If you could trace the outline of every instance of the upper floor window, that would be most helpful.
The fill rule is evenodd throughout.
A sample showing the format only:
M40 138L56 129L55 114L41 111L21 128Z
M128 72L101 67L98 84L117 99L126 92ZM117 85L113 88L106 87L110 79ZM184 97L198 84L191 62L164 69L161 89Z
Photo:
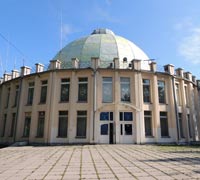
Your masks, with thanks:
M177 104L180 105L181 105L181 101L180 94L179 84L176 84L175 87L176 92L176 96Z
M41 92L40 99L40 103L46 103L47 91L47 87L48 81L47 80L43 80L42 82L41 80Z
M8 108L10 97L10 87L8 87L7 90L7 95L6 104L6 108Z
M30 82L29 85L28 90L28 94L27 105L32 105L33 101L34 89L34 82Z
M165 82L164 81L158 80L158 89L159 103L165 103L166 102L165 95Z
M79 78L79 82L77 83L79 83L78 94L78 101L81 102L87 102L87 98L88 86L88 78Z
M102 97L103 95L102 99L103 103L108 103L113 101L113 96L112 81L112 77L103 77L102 92Z
M130 78L122 77L120 78L121 92L121 101L130 102Z
M64 78L62 79L61 80L61 85L60 100L62 102L68 102L69 101L69 97L70 85L70 79L68 78Z
M14 105L12 106L16 107L17 105L17 103L19 95L19 85L16 85L15 92L15 96Z
M188 90L187 86L184 86L185 94L185 100L187 108L189 105L189 99L188 94Z
M143 79L143 101L149 103L150 103L151 100L149 99L151 98L150 93L151 95L150 88L150 80L148 79Z

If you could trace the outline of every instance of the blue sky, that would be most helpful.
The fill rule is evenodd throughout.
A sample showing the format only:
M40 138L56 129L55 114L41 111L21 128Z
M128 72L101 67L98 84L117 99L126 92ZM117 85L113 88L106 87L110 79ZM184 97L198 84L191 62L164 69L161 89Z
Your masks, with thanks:
M0 77L5 71L10 73L12 69L19 69L23 64L32 67L38 62L42 63L46 65L55 55L59 51L61 46L61 41L63 46L76 39L90 34L95 29L101 27L110 29L116 34L124 37L130 40L140 47L151 58L156 60L158 66L169 64L174 64L176 68L182 67L185 71L189 71L200 79L200 0L107 0L0 0L0 33L4 36L0 36ZM61 13L62 15L62 42L61 40ZM10 43L6 42L5 37Z

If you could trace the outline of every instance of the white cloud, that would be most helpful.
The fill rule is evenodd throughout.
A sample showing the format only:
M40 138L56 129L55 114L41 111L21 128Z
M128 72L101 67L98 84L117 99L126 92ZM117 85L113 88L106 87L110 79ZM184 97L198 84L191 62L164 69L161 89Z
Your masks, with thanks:
M178 23L175 25L175 29L181 34L183 35L178 44L178 53L187 61L188 61L193 64L200 64L200 26L195 26L191 19L190 18L186 18L182 23Z
M62 24L61 29L62 40L63 40L67 39L68 35L74 32L73 28L68 24Z

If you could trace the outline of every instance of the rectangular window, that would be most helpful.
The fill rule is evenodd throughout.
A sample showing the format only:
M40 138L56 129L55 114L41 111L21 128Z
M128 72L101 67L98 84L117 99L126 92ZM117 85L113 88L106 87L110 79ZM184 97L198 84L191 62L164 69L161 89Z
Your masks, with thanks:
M16 120L15 121L16 117L16 113L13 113L12 115L12 119L10 133L10 137L13 137L14 133L15 122Z
M42 82L41 80L41 89L40 102L42 104L46 103L47 91L47 87L48 81L47 80L43 80Z
M4 137L5 136L6 124L7 118L7 114L4 114L3 127L1 136Z
M165 82L163 81L158 80L158 89L159 103L165 103L166 99L165 98Z
M61 87L60 98L60 102L68 102L69 100L70 85L70 79L68 78L63 78L65 79L61 79Z
M190 117L190 114L187 114L188 125L189 137L192 138L192 129Z
M11 87L7 88L7 95L6 104L6 108L8 108L10 97L10 88Z
M152 118L151 111L144 111L144 119L145 123L144 121L145 127L145 136L152 136Z
M24 129L23 133L23 137L29 137L30 133L31 118L31 113L25 113Z
M86 138L86 134L87 118L87 111L77 111L77 132L76 136L80 138Z
M17 105L18 98L19 94L19 85L16 85L15 94L15 99L13 107L16 107Z
M184 86L185 94L186 107L187 106L189 106L189 99L188 94L188 90L187 86Z
M81 102L87 102L87 98L88 84L88 78L79 78L79 82L78 95L78 101Z
M121 101L126 102L130 102L130 78L122 77L120 79L121 93Z
M177 105L180 106L181 105L181 101L180 94L179 84L177 84L175 85L176 95Z
M112 81L112 77L105 77L103 78L102 91L102 97L103 95L102 99L103 103L108 103L113 102L113 94Z
M27 105L32 105L33 101L34 89L34 82L30 82L29 85L28 90L28 94Z
M108 120L113 121L113 112L101 112L100 115L100 120L103 121L110 121Z
M46 112L42 111L38 113L38 120L37 133L37 137L41 137L41 139L44 135L44 131L45 119L45 113Z
M133 119L133 117L132 112L120 112L120 121L132 121Z
M168 137L169 135L168 127L168 123L167 112L160 112L160 123L161 133L161 137Z
M148 79L143 79L143 101L146 103L150 103L151 102L150 97L151 97L150 94L151 94L150 91L150 80Z
M182 138L184 138L183 126L182 119L182 113L178 113L179 126L180 136Z
M59 116L58 131L58 137L65 138L67 137L68 129L68 111L59 111Z

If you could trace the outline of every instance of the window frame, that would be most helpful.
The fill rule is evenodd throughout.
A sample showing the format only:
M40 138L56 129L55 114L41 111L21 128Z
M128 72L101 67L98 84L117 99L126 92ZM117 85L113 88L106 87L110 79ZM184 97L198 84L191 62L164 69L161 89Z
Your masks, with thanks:
M88 100L88 77L79 77L78 80L78 102L82 103L83 102L87 102ZM81 91L83 91L83 90L85 91L83 95Z

